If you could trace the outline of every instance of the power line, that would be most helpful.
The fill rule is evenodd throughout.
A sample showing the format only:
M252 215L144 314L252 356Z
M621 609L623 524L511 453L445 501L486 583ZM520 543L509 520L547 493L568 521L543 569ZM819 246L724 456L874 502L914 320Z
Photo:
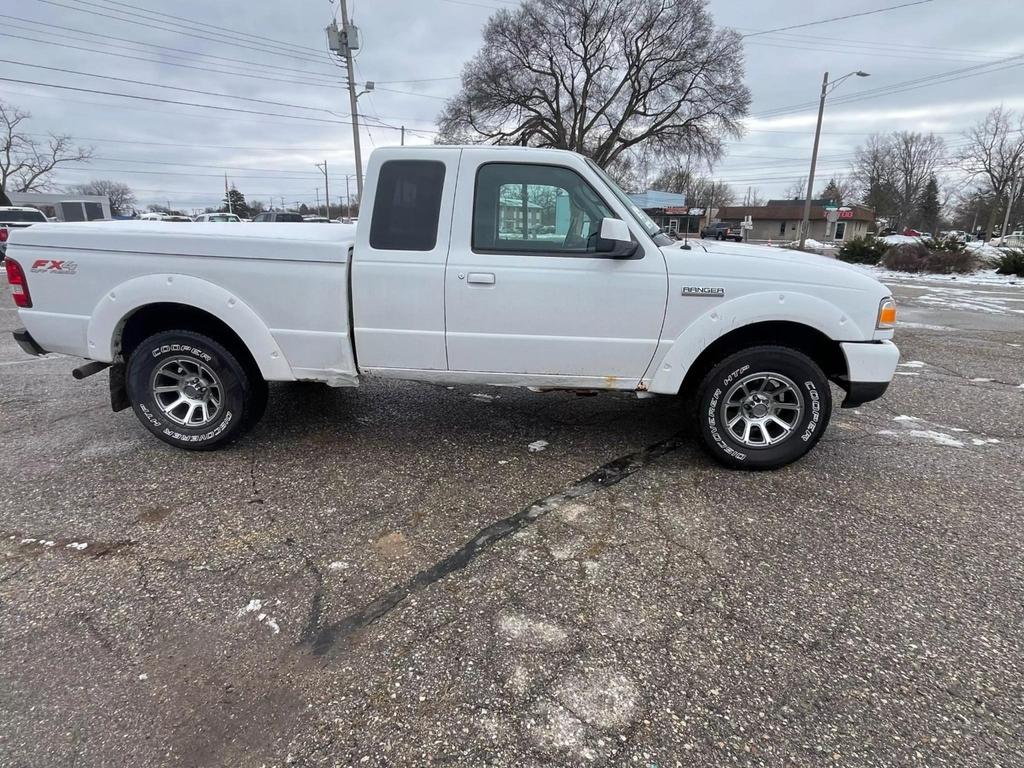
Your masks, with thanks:
M158 30L162 32L176 32L183 35L222 44L226 43L238 47L253 50L266 55L273 55L308 61L322 65L327 65L324 60L301 54L277 51L267 47L259 47L245 44L224 36L215 36L205 35L192 30L186 30L174 29L133 19L70 5L53 0L35 0L38 2L53 6L65 8L94 16L99 16L126 23ZM82 4L91 5L95 8L103 8L103 6L97 6L84 0L78 0ZM108 7L104 10L113 10Z
M921 86L935 84L949 77L963 73L972 73L976 75L987 74L993 66L1024 58L1024 54L1019 54L1001 60L942 72L863 91L847 96L841 96L831 99L830 103L847 103L852 101L900 92ZM769 110L747 116L755 118L774 117L800 111L817 105L817 101L813 101Z
M0 77L0 81L44 87L144 101L193 107L247 114L286 118L296 120L341 125L351 125L351 121L339 120L333 120L308 116L283 114L223 106L180 101L148 96L144 96L64 85L4 77ZM396 127L381 123L375 127L399 130Z
M273 43L281 47L288 47L320 53L320 49L267 37L204 22L194 20L157 11L153 9L115 0L101 0L108 5L122 6L134 12L143 11L150 14L188 23L192 25L205 26L214 29L218 29L229 34L243 37L247 39L258 39Z
M98 54L156 64L184 68L194 70L264 81L287 83L294 86L296 81L294 76L288 79L272 77L268 75L240 72L186 64L175 61L153 59L128 54L82 47L52 40L44 40L11 33L0 28L0 35L13 38L62 48L82 51L92 54ZM313 86L322 87L328 87L338 83L325 80L308 79L308 83ZM100 43L112 47L111 43Z
M135 85L166 89L221 98L227 98L270 105L324 112L334 115L344 117L349 115L340 115L324 108L273 101L218 92L213 92L155 83L132 79L86 72L82 71L22 62L0 58L0 62L25 67L34 68L76 75L127 83Z
M742 35L743 38L747 38L757 36L794 29L802 28L854 18L872 15L902 8L920 5L932 2L932 0L914 0L911 2L907 2L897 5L866 11L857 12L829 18L754 32Z
M268 67L267 62L253 61L215 55L184 49L93 32L76 28L3 14L0 14L0 18L23 22L50 29L56 29L81 35L116 41L148 49L153 48L193 56L223 61L228 63L261 68ZM295 69L274 65L272 67L278 72L288 72L301 75L307 78L329 78L329 82L337 82L325 74L321 75L311 73L307 70ZM5 25L4 30L8 27L21 28L37 34L40 32L9 21ZM145 52L132 48L126 48L134 53ZM110 47L124 48L126 47L106 43ZM59 44L64 45L63 40Z

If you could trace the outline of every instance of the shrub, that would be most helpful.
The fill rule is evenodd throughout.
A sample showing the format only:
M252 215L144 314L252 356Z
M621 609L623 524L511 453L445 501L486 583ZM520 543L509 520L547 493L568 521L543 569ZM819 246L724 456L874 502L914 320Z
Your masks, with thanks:
M928 271L928 264L931 252L921 241L916 243L903 243L892 246L885 251L882 260L882 265L891 270L916 273Z
M937 237L929 238L923 241L926 246L933 251L952 253L961 253L967 250L966 243L954 236L947 235L944 237Z
M886 251L882 260L882 265L891 270L916 273L927 272L945 274L966 274L977 270L979 266L978 258L965 248L954 250L934 250L923 242L894 245Z
M1015 275L1020 277L1024 277L1024 249L1017 248L1008 250L999 257L996 264L998 274L1007 275Z
M837 255L838 260L850 263L867 264L874 265L878 263L886 251L886 243L869 234L864 236L852 238L844 242Z

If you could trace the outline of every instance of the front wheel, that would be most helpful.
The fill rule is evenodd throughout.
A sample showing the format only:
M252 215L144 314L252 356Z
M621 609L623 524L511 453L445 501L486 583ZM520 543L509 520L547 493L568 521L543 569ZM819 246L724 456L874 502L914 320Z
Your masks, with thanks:
M809 357L794 349L778 346L760 346L732 354L714 366L701 383L697 394L698 416L704 444L714 458L728 467L757 470L779 468L800 458L816 444L828 424L832 407L831 391L825 374Z
M136 415L146 428L163 441L180 448L191 450L209 450L223 445L241 436L259 419L266 400L266 382L253 376L228 348L206 336L189 330L172 330L158 333L144 340L131 354L126 369L127 392Z

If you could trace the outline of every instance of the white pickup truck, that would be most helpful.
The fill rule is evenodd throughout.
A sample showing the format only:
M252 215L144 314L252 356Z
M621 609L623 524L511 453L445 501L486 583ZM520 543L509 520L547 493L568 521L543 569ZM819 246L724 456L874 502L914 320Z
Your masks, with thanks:
M56 352L94 361L74 371L79 378L109 367L112 408L132 407L143 425L164 442L187 449L212 449L242 435L265 411L269 381L320 381L332 386L355 386L365 377L574 390L617 390L685 397L696 406L699 428L710 453L728 466L762 469L782 466L804 455L824 433L832 408L831 380L845 391L844 407L881 397L896 370L895 305L887 288L859 271L822 257L776 248L714 242L682 244L669 238L591 161L572 152L514 147L435 147L378 148L369 163L359 224L194 225L112 223L44 224L12 233L6 270L23 325L14 336L28 353Z

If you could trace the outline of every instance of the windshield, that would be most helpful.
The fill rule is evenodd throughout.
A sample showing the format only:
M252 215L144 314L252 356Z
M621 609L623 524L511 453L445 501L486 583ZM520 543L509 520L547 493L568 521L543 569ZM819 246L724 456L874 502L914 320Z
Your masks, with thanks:
M600 177L612 192L627 209L644 230L659 246L672 244L673 240L659 228L656 222L634 203L629 197L611 178L602 168L589 158L586 158L586 162Z
M0 210L0 222L13 223L32 223L47 222L46 217L40 212L36 210Z

